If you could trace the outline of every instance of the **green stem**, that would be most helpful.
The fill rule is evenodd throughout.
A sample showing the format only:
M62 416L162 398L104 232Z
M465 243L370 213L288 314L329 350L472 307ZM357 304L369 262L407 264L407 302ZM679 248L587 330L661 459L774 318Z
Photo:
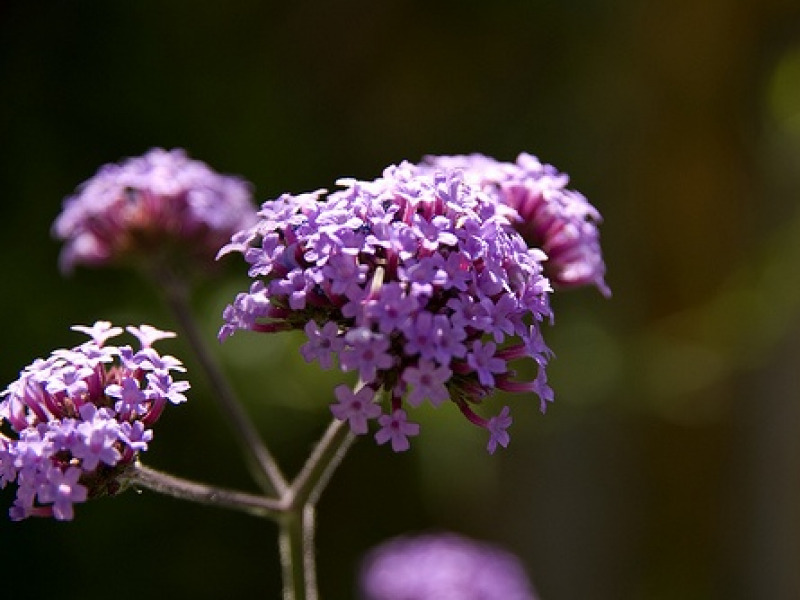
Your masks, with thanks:
M182 329L182 333L195 353L224 412L228 417L235 432L254 478L265 492L283 495L288 488L288 484L273 456L263 442L260 435L237 399L233 389L219 367L199 330L190 307L186 287L180 279L163 269L153 269L153 275L157 285L162 292L168 305Z

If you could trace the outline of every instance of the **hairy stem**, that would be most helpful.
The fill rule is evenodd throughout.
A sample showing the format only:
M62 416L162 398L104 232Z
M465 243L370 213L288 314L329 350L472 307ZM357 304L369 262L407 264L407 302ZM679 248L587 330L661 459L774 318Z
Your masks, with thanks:
M322 492L336 468L340 463L355 438L345 423L334 419L284 496L286 512L280 521L280 534L279 543L284 582L284 600L317 600L318 596L316 577L316 561L314 540L316 504Z
M355 436L344 422L333 419L322 437L300 472L293 481L287 494L291 504L295 506L303 506L309 504L316 504L323 490L355 439Z
M310 504L299 510L293 510L283 515L279 522L279 545L283 577L283 600L318 600L318 591L316 577L316 562L314 537L315 529L315 507Z
M277 520L282 517L283 507L279 500L191 481L158 471L136 462L126 474L129 485L146 488L158 493L171 496L175 498L212 506L240 511L259 517Z

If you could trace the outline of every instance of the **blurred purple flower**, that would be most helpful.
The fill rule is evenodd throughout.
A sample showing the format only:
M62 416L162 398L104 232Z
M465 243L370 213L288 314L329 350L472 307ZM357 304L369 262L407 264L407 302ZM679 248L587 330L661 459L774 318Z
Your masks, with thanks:
M182 149L165 150L156 148L139 157L129 158L118 164L106 164L94 176L80 185L76 193L65 200L63 210L53 225L53 234L65 243L60 256L61 271L70 272L78 265L102 266L141 255L151 255L174 251L187 253L209 265L221 245L229 240L233 233L254 223L255 214L250 185L240 178L217 174L202 162L190 159Z
M512 554L493 545L474 541L451 533L434 533L413 537L402 537L385 542L368 553L362 563L359 576L359 591L361 600L536 600L536 596L520 561Z

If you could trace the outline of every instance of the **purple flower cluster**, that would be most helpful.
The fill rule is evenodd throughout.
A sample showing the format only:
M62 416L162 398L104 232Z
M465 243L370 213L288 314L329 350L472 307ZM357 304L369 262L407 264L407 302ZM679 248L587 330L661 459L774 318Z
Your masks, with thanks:
M63 211L53 225L54 236L66 242L60 257L62 271L70 272L77 264L104 265L141 253L151 254L180 249L206 261L211 260L221 245L228 241L233 233L252 224L255 219L255 209L249 184L241 179L216 173L203 162L192 160L180 149L166 150L155 148L140 157L130 158L118 164L106 164L91 178L79 186L77 193L65 199Z
M453 534L445 533L390 540L370 552L366 557L361 568L359 586L362 600L535 600L536 597L523 567L519 560L509 552L489 544L476 542Z
M180 361L172 356L160 354L151 347L155 341L175 335L146 325L126 329L139 340L140 349L135 351L129 346L109 346L105 341L122 333L122 329L101 320L90 327L76 326L72 329L89 335L91 340L71 349L55 350L48 359L38 359L22 371L19 378L8 386L0 397L0 489L14 481L17 485L16 501L10 510L11 519L18 520L31 516L52 516L60 520L73 519L73 504L101 495L118 493L121 484L119 477L141 452L147 449L153 435L150 427L157 421L166 405L185 402L189 382L173 380L172 371L185 371Z
M435 407L452 400L469 421L489 431L488 452L509 444L508 428L512 423L508 407L488 419L473 410L491 391L534 392L540 396L542 411L552 398L544 369L551 355L541 336L540 323L552 316L549 304L550 283L543 273L544 252L528 246L512 225L518 214L457 169L432 170L405 163L387 168L381 177L372 181L341 180L339 191L286 195L263 204L257 225L237 233L219 255L240 251L248 265L253 284L225 309L221 340L241 329L265 332L302 329L308 339L300 351L308 362L315 361L328 370L336 358L342 371L357 373L359 381L354 390L343 384L335 389L334 417L347 422L355 434L367 434L370 421L378 420L377 443L390 443L395 451L406 450L420 425L409 421L406 409L429 401ZM509 363L527 357L539 366L532 380L519 381ZM386 408L379 403L379 391L389 396Z
M602 220L600 213L577 191L565 189L570 179L551 165L543 164L534 156L522 152L514 163L502 162L480 154L447 156L428 156L420 167L433 170L442 169L463 169L466 179L481 187L501 202L513 208L519 214L513 225L530 245L542 249L548 257L543 270L556 289L565 289L594 284L604 296L610 296L610 290L604 281L605 269L599 239L598 225Z

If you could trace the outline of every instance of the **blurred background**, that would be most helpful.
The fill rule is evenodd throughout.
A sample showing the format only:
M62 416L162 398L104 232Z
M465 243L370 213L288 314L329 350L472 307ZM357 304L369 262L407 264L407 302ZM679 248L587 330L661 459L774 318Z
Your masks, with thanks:
M558 356L549 372L557 400L543 417L534 398L509 398L515 418L510 448L487 457L484 434L447 407L423 415L423 433L402 456L361 439L337 472L319 507L319 577L324 599L354 598L356 566L367 548L403 533L446 529L504 546L522 558L542 599L794 599L800 596L800 7L792 0L571 0L260 2L256 0L107 2L94 0L0 3L0 326L3 332L0 388L35 358L82 341L68 326L98 320L173 327L158 295L129 271L79 269L70 279L60 276L50 227L63 199L102 165L155 147L182 147L220 172L239 174L254 183L257 200L329 186L340 176L376 177L386 165L432 153L481 152L506 161L525 150L571 174L571 187L582 191L605 216L602 237L613 297L606 301L593 288L555 295L556 325L544 333ZM141 492L79 506L75 522L0 520L0 596L11 598L204 598L278 598L280 586L274 525ZM293 473L327 424L331 387L343 377L304 363L297 353L299 336L238 335L215 350L286 470ZM166 341L161 349L182 357L195 374L192 402L165 412L147 456L149 465L205 481L253 490L228 428L180 341ZM222 278L199 289L194 305L213 344L223 306L248 285L241 263L232 257ZM9 489L2 492L2 513L10 503Z

